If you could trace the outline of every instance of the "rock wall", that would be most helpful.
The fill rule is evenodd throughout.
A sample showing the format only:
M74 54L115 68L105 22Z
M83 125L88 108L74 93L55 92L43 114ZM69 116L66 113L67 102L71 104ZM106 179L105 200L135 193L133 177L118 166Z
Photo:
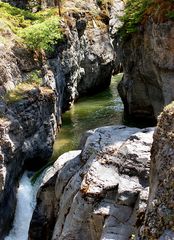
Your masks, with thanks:
M110 41L108 30L108 22L103 24L101 16L99 22L90 11L101 11L95 1L91 1L87 9L84 3L78 6L78 11L72 10L76 7L76 2L72 3L67 1L64 6L67 10L62 18L61 24L65 34L65 41L60 44L55 49L54 53L50 55L44 55L41 63L34 60L32 54L22 45L17 42L14 34L4 22L1 22L2 26L1 36L6 40L5 43L0 43L0 52L1 56L0 63L0 130L1 137L0 142L0 157L1 161L0 166L0 184L1 188L0 193L0 212L1 216L0 225L0 236L2 240L8 231L13 218L16 201L16 190L18 183L20 177L25 168L32 169L37 169L45 163L52 153L52 148L56 132L56 126L61 124L61 114L71 106L77 98L81 96L91 94L99 91L109 86L112 74L115 64L115 53ZM14 91L20 83L24 84L23 94L20 99L11 102L7 99L8 93ZM39 77L42 81L42 87L37 86L32 82L29 89L25 89L25 83L29 80L33 73L39 72ZM19 6L19 1L12 1L11 3Z
M54 93L50 90L42 88L35 89L28 93L28 99L19 102L15 104L10 108L7 109L6 116L0 119L0 191L0 212L1 216L0 221L0 235L2 240L4 235L9 230L15 209L16 197L16 189L18 185L18 181L24 169L24 167L30 169L37 169L42 166L46 159L51 156L56 129L55 108L54 110L55 102L55 98Z
M159 114L162 110L164 105L169 104L174 98L174 84L173 80L174 76L174 49L173 45L174 31L174 25L172 21L167 21L159 23L154 22L152 18L148 18L147 22L143 25L140 25L137 33L131 34L125 41L115 39L115 47L123 67L124 76L118 88L121 97L125 107L125 117L135 119L149 120L150 122L154 122Z
M88 137L82 151L74 151L63 154L46 173L37 196L37 205L34 212L30 226L29 239L80 239L96 239L127 239L137 232L136 222L141 223L145 209L148 195L148 179L149 171L150 149L152 141L153 129L144 129L128 128L124 126L113 126L99 128L89 132Z
M6 39L6 42L0 44L0 119L0 216L0 238L3 239L5 234L7 233L11 226L15 209L16 199L16 191L19 179L25 168L39 168L41 165L41 161L48 159L51 156L53 144L56 132L55 99L55 95L53 91L46 87L37 87L34 82L30 83L27 82L31 77L33 73L37 71L39 66L34 60L30 52L16 42L14 35L8 26L2 22L2 27L1 36ZM17 90L16 86L20 86L21 88Z
M56 56L55 55L46 62L46 69L48 69L52 72L51 74L54 79L51 81L55 82L59 92L58 95L61 96L61 107L63 111L68 109L80 96L96 93L104 89L109 86L113 72L117 64L116 55L110 41L108 29L108 24L103 23L98 14L98 18L93 15L93 11L100 12L99 7L92 0L89 4L88 8L86 10L86 5L78 6L78 11L74 12L75 4L77 2L71 3L66 0L63 7L65 12L62 17L62 26L65 36L65 41L58 47ZM50 81L50 77L46 77L46 81Z
M173 239L174 237L174 187L174 130L174 103L172 103L166 107L159 117L158 122L157 128L154 134L154 140L151 152L151 159L150 182L150 191L147 209L146 213L146 217L144 225L141 230L141 235L147 239L158 239L162 240L169 239Z

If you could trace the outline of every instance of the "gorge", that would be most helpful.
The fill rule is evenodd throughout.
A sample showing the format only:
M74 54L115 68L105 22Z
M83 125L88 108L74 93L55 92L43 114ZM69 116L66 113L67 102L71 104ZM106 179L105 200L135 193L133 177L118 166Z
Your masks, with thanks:
M87 239L92 240L103 239L173 239L174 234L173 173L173 103L166 107L159 117L157 128L152 128L156 123L158 116L165 106L174 100L173 86L174 68L173 40L174 36L173 14L174 6L173 0L142 0L124 1L120 0L56 1L14 1L9 0L0 3L0 160L0 239L13 240L38 239ZM16 193L22 176L21 184L26 183L24 193L18 200L30 197L33 203L32 187L23 171L37 171L44 166L50 166L49 159L56 161L52 165L45 169L39 183L35 209L26 206L27 218L32 217L31 222L24 229L18 224L14 226L20 231L16 237L13 230L9 234L18 204L25 206L24 200L16 205ZM123 71L123 76L118 86L118 90L124 105L124 117L122 121L120 109L114 104L120 104L120 101L101 100L102 106L97 105L98 96L107 92L110 84L116 88L116 83L111 83L112 74L116 75ZM62 134L69 138L73 129L74 140L62 139L67 144L61 145L61 132L55 135L62 125ZM71 114L74 122L68 127L66 123ZM90 121L87 113L94 110ZM79 119L75 116L79 105ZM52 156L54 144L56 151ZM18 194L22 193L20 184ZM88 101L83 103L84 96ZM101 92L93 98L92 95Z

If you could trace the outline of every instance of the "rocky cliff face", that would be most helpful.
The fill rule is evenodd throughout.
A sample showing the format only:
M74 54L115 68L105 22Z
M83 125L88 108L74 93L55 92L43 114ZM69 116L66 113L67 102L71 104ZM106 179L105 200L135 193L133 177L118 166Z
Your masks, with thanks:
M82 151L74 151L63 154L46 173L37 196L37 205L33 215L30 227L30 239L102 239L128 239L137 231L136 222L141 223L142 217L145 210L148 193L148 177L149 171L150 149L152 141L153 129L147 129L141 130L134 128L128 128L124 126L113 126L96 129L87 134L88 136Z
M16 188L18 185L18 181L25 167L33 169L42 166L44 160L51 156L53 143L55 135L56 127L55 111L54 108L55 102L54 93L48 89L41 88L30 91L28 94L29 99L24 100L7 110L6 117L2 117L0 120L0 160L1 158L0 167L0 212L1 216L0 225L0 235L2 239L5 232L9 229L11 220L12 220L15 208L16 198Z
M100 11L101 11L94 1L90 1L88 7L82 2L72 2L66 1L62 7L64 9L62 27L65 34L65 42L58 47L57 51L57 55L52 58L48 59L46 68L52 70L53 82L55 81L59 92L59 96L61 96L61 107L64 111L71 106L80 96L92 94L104 89L109 86L112 74L117 65L117 61L115 57L115 53L112 44L111 46L108 30L108 22L105 23L104 17L100 16ZM99 14L97 18L94 13L95 11ZM49 78L47 78L48 82Z
M174 72L174 49L173 45L174 31L174 25L172 21L168 21L157 23L150 17L145 24L140 26L138 32L130 35L126 41L119 41L119 44L115 45L123 67L124 75L118 89L124 103L125 109L125 117L136 119L144 119L154 121L162 110L163 106L170 103L174 98L173 84Z
M4 23L4 27L1 33L1 37L6 37L6 43L0 43L0 52L1 56L0 61L0 212L1 216L0 223L0 235L2 240L7 231L9 230L14 213L16 201L16 190L20 176L23 172L25 166L29 167L38 166L41 164L40 160L46 159L51 156L53 143L55 135L56 129L55 104L55 95L52 90L46 87L37 87L34 82L28 82L33 72L37 71L38 66L33 59L30 53L24 48L19 45L15 40L14 35L8 27ZM35 163L31 162L35 159Z
M145 239L158 239L162 240L167 239L174 239L174 201L173 196L174 192L173 187L174 189L174 140L173 136L174 128L174 107L173 103L164 109L163 113L160 115L158 125L156 130L154 134L154 140L151 152L151 159L150 182L150 191L147 210L146 215L145 223L141 230L141 235L145 237Z
M10 227L14 212L16 200L16 190L18 183L20 177L25 168L32 169L40 167L51 156L53 144L56 132L56 126L61 124L61 113L70 107L77 98L83 95L93 93L105 88L110 84L111 77L114 66L115 54L108 35L108 22L105 22L101 16L98 21L90 10L101 11L96 3L91 1L88 9L85 9L84 3L77 8L76 3L65 3L65 12L61 22L65 35L65 41L58 46L53 54L44 56L41 63L36 62L30 52L23 46L16 41L16 37L9 27L5 23L1 23L3 27L1 33L1 37L7 41L0 43L0 52L1 56L0 63L0 93L1 97L0 102L0 157L1 161L0 166L0 212L1 216L0 225L0 235L2 239ZM34 83L39 78L41 87ZM19 2L15 1L17 7Z

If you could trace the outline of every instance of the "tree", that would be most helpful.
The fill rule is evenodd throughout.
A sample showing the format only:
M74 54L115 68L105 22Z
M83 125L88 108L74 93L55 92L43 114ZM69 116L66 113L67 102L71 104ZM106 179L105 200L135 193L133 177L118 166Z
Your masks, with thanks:
M60 17L61 15L61 0L54 0L55 7L56 6L58 6L59 14Z

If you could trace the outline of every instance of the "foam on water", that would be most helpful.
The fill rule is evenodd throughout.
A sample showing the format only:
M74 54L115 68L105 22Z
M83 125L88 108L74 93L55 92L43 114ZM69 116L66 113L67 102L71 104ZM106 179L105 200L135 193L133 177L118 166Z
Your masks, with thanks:
M20 181L19 187L17 193L17 203L13 225L13 226L9 234L5 239L6 240L27 240L28 238L28 232L30 223L32 216L36 203L36 196L39 186L40 181L38 180L33 186L27 174L27 172L25 172Z

